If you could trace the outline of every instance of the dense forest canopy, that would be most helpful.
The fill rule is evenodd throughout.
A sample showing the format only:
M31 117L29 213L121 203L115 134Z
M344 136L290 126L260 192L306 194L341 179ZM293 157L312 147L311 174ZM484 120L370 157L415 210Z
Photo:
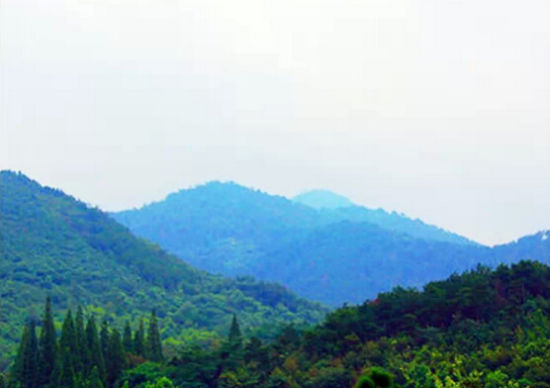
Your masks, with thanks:
M58 342L72 344L74 351L65 354L63 345L53 349L65 356L55 358L60 366L70 362L73 379L56 386L75 387L79 386L134 387L222 387L299 388L403 387L410 388L491 388L510 387L539 388L550 387L550 267L536 262L523 262L510 266L500 266L495 270L483 267L428 284L422 290L397 288L359 306L345 306L329 314L323 323L303 331L289 324L270 342L242 334L237 316L234 315L226 329L226 337L219 342L206 347L183 343L175 353L167 355L158 339L158 326L162 326L163 320L151 315L146 334L143 322L133 330L128 323L121 332L103 324L101 330L88 328L95 324L91 315L84 330L82 310L78 310L74 324L70 311L66 314ZM28 361L40 363L46 350L49 314L44 313L38 341L34 334L34 320L25 326L18 356L6 376L12 385L20 381L22 388L37 388L47 386L27 367ZM105 350L97 352L106 360L118 360L113 367L102 369L101 363L85 357L87 343ZM49 368L59 383L65 368ZM80 347L78 338L91 338ZM29 377L38 383L28 385Z
M491 248L477 244L463 237L399 214L353 205L331 194L315 192L293 200L268 194L232 183L211 182L194 188L171 194L162 201L153 203L141 208L112 214L115 219L127 226L134 233L156 243L173 254L199 268L226 275L251 275L260 279L282 283L299 295L337 307L345 303L359 303L395 286L420 287L429 281L443 279L452 274L474 268L479 263L495 267L500 263L511 263L527 259L550 263L550 239L544 239L542 235L531 236L509 244Z
M3 171L0 176L0 280L1 284L0 345L0 368L4 367L15 350L22 320L27 316L39 317L45 293L51 295L54 315L58 318L64 309L81 304L100 318L119 324L127 320L136 325L140 317L155 307L163 321L162 334L171 343L192 339L198 342L207 342L218 338L229 323L234 312L238 311L244 332L256 331L260 336L269 337L279 325L294 322L298 324L319 322L328 310L323 306L299 298L281 286L272 283L258 282L249 277L230 279L212 275L196 269L145 240L133 236L127 228L119 224L106 214L57 190L45 187L21 174Z

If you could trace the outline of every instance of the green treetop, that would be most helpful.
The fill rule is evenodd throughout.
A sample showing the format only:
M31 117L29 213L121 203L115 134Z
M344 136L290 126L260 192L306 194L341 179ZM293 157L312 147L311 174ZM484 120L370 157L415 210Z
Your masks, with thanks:
M89 350L89 361L88 370L92 370L92 374L95 367L98 375L102 381L105 381L105 366L103 354L100 343L96 325L94 317L93 316L88 319L86 327L86 332L87 346Z
M146 352L147 358L153 361L159 362L163 360L161 339L155 310L153 310L151 314L151 318L149 324L147 336L146 348Z
M56 334L53 319L51 304L51 299L48 295L46 299L45 308L39 342L39 351L38 382L41 386L47 384L51 379L55 364L57 345Z
M134 336L134 343L133 347L135 354L141 356L145 356L145 335L144 324L143 319L140 319L140 321L138 329L135 333Z
M127 320L125 323L123 335L123 339L122 341L125 352L129 353L134 352L133 345L132 334L129 322Z

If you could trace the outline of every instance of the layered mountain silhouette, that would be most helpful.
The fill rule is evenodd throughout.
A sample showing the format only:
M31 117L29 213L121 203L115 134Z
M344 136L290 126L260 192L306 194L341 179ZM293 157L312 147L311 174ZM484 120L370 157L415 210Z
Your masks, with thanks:
M57 313L67 307L82 304L102 318L113 320L120 324L124 318L135 324L136 317L145 316L154 308L162 319L163 337L190 338L199 330L203 333L225 333L233 313L238 312L241 326L268 330L271 326L291 322L318 322L328 310L319 304L300 299L283 287L275 284L255 281L251 278L229 279L209 274L193 267L154 244L135 236L126 228L98 209L93 208L55 189L44 187L24 175L3 170L0 175L0 298L2 312L0 316L0 354L9 354L20 335L20 324L28 318L29 310L36 318L40 316L46 295L50 295Z
M501 262L507 263L525 259L548 261L549 246L542 237L525 238L513 243L493 248L486 247L460 236L401 214L371 209L351 204L349 200L326 191L303 194L292 200L254 190L232 183L211 182L194 188L171 194L164 200L137 209L116 213L112 216L135 233L157 243L174 254L197 267L226 275L251 275L261 279L281 282L303 296L334 305L345 303L359 303L395 286L421 286L429 281L445 278L451 274L475 267L479 263L494 266Z

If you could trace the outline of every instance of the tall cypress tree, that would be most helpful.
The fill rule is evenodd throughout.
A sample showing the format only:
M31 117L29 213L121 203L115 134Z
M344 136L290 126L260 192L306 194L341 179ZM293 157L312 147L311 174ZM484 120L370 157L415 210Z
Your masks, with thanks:
M135 333L134 338L134 350L135 354L144 357L145 355L145 332L143 319L140 319L140 321L138 329Z
M41 385L45 385L50 382L55 365L57 344L56 335L51 306L51 299L48 295L46 299L45 307L39 343L39 354L38 383Z
M237 318L235 314L233 314L233 316L229 332L228 338L229 344L233 347L240 348L242 345L242 338L239 324L237 320Z
M74 321L72 315L71 309L68 309L62 327L59 345L62 350L68 348L73 355L77 354L77 349L75 328Z
M22 376L23 372L24 356L25 350L29 341L30 332L29 327L27 323L25 323L17 352L15 361L12 367L11 374L13 380L21 381Z
M73 359L70 347L60 348L60 362L57 379L55 387L58 388L75 388L75 378L73 364Z
M87 345L89 352L89 365L88 370L91 370L93 374L93 369L95 368L99 377L103 381L105 381L105 365L103 355L101 348L100 342L94 317L92 315L88 320L86 327L86 333Z
M13 375L19 382L21 388L34 388L38 386L38 342L36 336L36 332L34 319L32 319L26 323L23 332L18 353L16 359L13 370Z
M85 331L84 326L84 319L83 312L81 306L79 306L76 313L75 322L75 337L77 349L77 354L75 364L75 373L79 373L83 376L88 374L87 368L89 364L89 353Z
M100 342L100 346L103 357L105 364L107 364L107 351L109 340L109 329L108 324L106 320L103 320L102 323L100 332L99 336Z
M127 320L125 323L123 335L123 345L125 352L129 353L133 353L134 352L133 347L132 334L129 322Z
M147 339L146 348L146 354L147 358L153 361L159 362L163 360L161 339L155 310L153 310L151 314L151 318L149 323Z
M91 373L89 380L88 387L86 388L103 388L103 385L102 380L99 375L98 368L94 366Z
M107 379L109 386L113 386L116 381L120 376L125 365L125 357L124 350L120 336L118 330L113 329L110 335L107 350L106 365L107 375Z
M71 310L68 308L63 324L59 344L59 350L61 354L60 359L62 363L61 373L71 371L72 378L74 378L75 369L80 363L78 362L79 356L76 338L75 326Z

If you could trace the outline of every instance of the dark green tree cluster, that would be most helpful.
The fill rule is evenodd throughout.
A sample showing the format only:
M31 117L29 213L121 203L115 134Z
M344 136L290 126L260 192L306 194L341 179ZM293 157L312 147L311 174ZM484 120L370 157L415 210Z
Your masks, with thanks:
M78 307L77 312L74 318L71 309L67 310L58 340L52 314L51 299L47 297L39 338L37 340L35 319L31 319L25 324L16 359L11 371L11 382L22 388L82 388L93 388L114 387L121 376L123 370L145 361L146 359L159 362L163 360L162 347L156 314L153 310L150 318L147 338L144 334L144 322L140 320L139 328L133 333L127 321L122 337L116 328L110 328L107 321L103 320L99 332L93 315L86 322L82 308Z
M346 306L331 313L323 324L303 331L290 325L283 328L276 339L267 344L256 338L242 338L236 316L230 321L228 337L218 346L208 349L188 346L167 363L158 364L146 363L125 372L121 380L140 388L166 377L177 387L320 388L456 388L460 387L477 388L550 388L550 267L534 262L522 262L510 267L504 266L492 271L483 267L426 285L423 291L398 288L360 306Z
M360 306L346 306L331 313L323 324L308 329L289 325L282 327L275 339L268 343L254 337L246 338L241 331L237 316L225 322L229 330L226 338L208 347L186 344L167 360L163 357L158 338L158 319L153 311L147 331L142 320L135 332L126 324L122 336L104 322L98 334L92 319L84 330L86 341L78 341L81 310L73 318L68 311L55 351L55 361L51 370L51 387L214 388L456 388L550 388L550 267L534 262L523 262L510 266L502 266L492 271L482 267L448 279L426 285L422 291L398 288ZM41 370L46 370L43 353L48 341L44 323L39 340L35 334L34 322L29 321L25 327L14 371L15 381L23 388L39 386ZM104 369L93 359L102 354Z
M162 328L163 339L182 343L199 336L205 342L213 340L224 330L227 316L238 310L246 323L252 323L269 336L279 323L297 320L312 323L320 323L328 309L318 304L300 298L281 285L259 282L250 278L232 279L208 274L192 267L179 258L165 252L157 246L137 237L107 214L55 189L44 187L20 173L0 171L0 283L2 290L0 318L0 370L5 370L13 362L20 340L22 325L31 311L40 311L43 305L46 289L53 301L53 314L57 317L64 313L76 292L80 300L93 302L88 309L116 324L122 335L125 321L136 315L148 317L152 305L164 319ZM102 321L96 321L99 330Z

